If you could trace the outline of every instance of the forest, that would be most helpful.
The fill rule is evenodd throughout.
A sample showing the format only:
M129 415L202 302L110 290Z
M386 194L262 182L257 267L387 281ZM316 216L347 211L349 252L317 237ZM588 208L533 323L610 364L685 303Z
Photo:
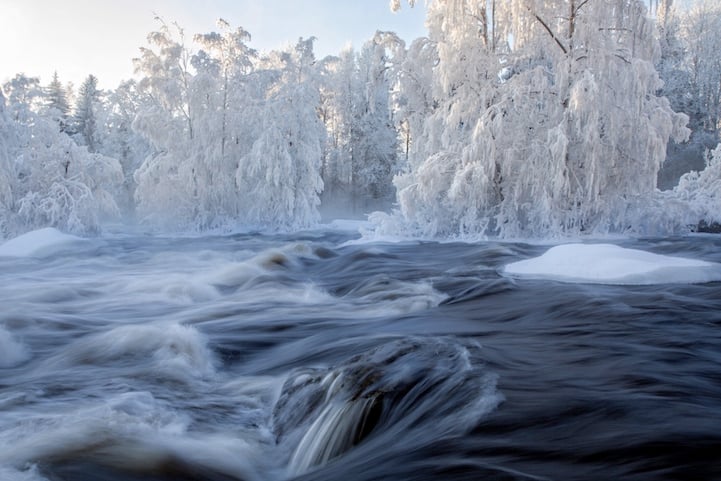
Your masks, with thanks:
M434 0L427 5L427 36L407 43L391 32L378 32L357 50L347 49L334 56L315 58L312 36L282 50L262 52L252 48L251 33L220 19L214 32L194 34L161 17L133 61L137 77L109 90L101 90L92 74L77 88L54 76L48 85L21 73L4 83L0 92L0 240L48 225L73 234L93 235L108 225L139 225L154 232L226 232L257 229L284 232L314 227L322 218L371 216L367 234L430 238L537 238L607 234L662 235L715 229L721 221L721 148L717 147L721 125L721 4L714 0L675 5L671 0ZM392 1L391 9L414 8L413 2Z

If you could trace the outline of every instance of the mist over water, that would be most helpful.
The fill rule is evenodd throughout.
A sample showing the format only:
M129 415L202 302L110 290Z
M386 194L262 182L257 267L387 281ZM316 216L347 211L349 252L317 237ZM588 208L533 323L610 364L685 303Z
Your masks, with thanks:
M289 236L243 235L178 238L139 235L115 235L67 244L36 257L0 257L0 481L158 481L324 479L672 480L721 478L718 456L721 448L721 283L626 286L590 285L506 278L498 272L509 263L544 253L548 247L516 243L439 243L355 244L353 232L318 230ZM669 239L622 240L620 246L721 263L721 239L712 235Z

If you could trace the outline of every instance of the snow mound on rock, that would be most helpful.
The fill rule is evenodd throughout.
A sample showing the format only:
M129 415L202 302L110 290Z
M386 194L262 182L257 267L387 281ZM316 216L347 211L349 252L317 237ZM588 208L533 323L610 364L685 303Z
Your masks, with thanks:
M52 254L84 239L73 235L65 234L54 228L49 227L29 232L7 241L0 245L0 257L39 257Z
M603 284L636 285L668 284L673 283L688 284L721 281L721 264L699 260L655 254L641 250L624 248L610 244L566 244L553 247L541 256L512 263L504 267L501 272L505 275L519 278L556 280L566 282Z

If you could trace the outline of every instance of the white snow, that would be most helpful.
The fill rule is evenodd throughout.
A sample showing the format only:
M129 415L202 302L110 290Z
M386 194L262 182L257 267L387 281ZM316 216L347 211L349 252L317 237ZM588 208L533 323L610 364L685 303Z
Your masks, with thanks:
M501 273L514 277L536 279L548 279L566 282L629 285L643 285L677 283L702 283L716 281L721 281L721 264L699 260L661 255L635 249L624 248L610 244L566 244L553 247L541 256L512 263L503 268Z
M7 241L0 245L0 257L34 257L47 255L67 247L69 244L84 240L79 237L63 233L56 229L49 227L29 232Z

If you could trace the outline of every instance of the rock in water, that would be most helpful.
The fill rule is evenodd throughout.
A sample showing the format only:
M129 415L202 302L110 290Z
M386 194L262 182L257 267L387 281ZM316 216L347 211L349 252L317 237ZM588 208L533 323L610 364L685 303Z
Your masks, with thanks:
M366 353L352 357L338 367L330 369L300 369L293 372L286 381L273 411L273 427L277 442L290 445L292 450L288 467L291 473L302 473L312 468L321 466L390 428L400 424L406 429L422 429L429 432L425 439L462 433L473 427L481 416L493 409L502 399L495 389L495 377L486 373L463 344L452 338L405 338L387 342Z

